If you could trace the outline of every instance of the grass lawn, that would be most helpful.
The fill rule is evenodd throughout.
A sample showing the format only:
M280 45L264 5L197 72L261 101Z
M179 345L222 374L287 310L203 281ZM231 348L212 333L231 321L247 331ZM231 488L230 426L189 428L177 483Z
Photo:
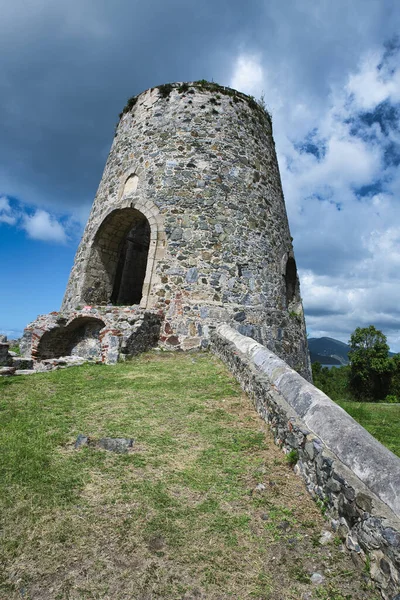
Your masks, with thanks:
M300 600L306 592L321 600L378 599L378 594L369 588L367 575L357 571L337 540L323 547L319 542L321 532L329 527L303 486L233 378L216 358L208 354L151 353L117 366L86 365L44 374L0 379L0 598L9 600L152 599L210 600L237 599ZM103 436L135 438L134 448L126 454L116 454L90 446L76 450L73 443L80 432L96 440ZM310 584L310 575L316 571L324 576L323 585Z
M337 403L359 423L385 446L398 456L400 457L400 404L388 404L365 402L356 402L342 401Z

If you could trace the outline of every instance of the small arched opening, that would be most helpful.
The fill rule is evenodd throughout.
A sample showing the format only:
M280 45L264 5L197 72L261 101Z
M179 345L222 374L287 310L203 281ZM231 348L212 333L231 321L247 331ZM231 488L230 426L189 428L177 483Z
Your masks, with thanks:
M88 266L84 294L85 303L93 304L133 305L140 303L146 274L151 232L149 222L143 213L133 208L126 208L113 211L105 219L96 233Z
M80 317L75 319L66 326L57 327L43 334L40 340L37 351L36 356L38 360L42 360L52 358L58 358L64 356L78 356L86 358L101 359L101 345L99 337L100 331L105 327L105 323L101 320L93 317Z
M297 294L298 290L298 281L296 263L293 257L289 257L286 263L286 267L284 279L285 279L286 303L287 307L295 298Z

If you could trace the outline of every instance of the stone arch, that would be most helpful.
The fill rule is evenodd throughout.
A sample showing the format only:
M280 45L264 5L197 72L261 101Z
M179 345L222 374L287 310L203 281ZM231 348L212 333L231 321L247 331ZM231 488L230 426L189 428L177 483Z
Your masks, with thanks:
M157 252L164 243L165 235L158 209L151 202L138 200L132 203L128 195L121 208L113 210L104 218L94 237L87 267L83 293L83 301L89 304L108 304L127 305L140 304L143 308L148 305L156 259L161 255Z
M42 360L52 358L58 358L62 356L68 356L72 355L101 360L101 352L100 331L105 327L105 323L100 319L86 316L73 319L68 325L55 327L44 333L39 342L36 351L36 360Z
M148 221L144 215L134 209L124 209L120 212L126 213L127 223L131 219L128 231L123 237L119 245L118 258L113 284L113 290L110 298L112 305L131 305L140 304L142 297L142 291L147 267L147 263L150 241L150 226ZM117 229L117 236L119 232Z
M285 281L285 285L286 305L289 306L292 301L295 300L298 294L299 283L298 282L297 269L295 259L291 256L289 256L286 262L285 273L284 277Z

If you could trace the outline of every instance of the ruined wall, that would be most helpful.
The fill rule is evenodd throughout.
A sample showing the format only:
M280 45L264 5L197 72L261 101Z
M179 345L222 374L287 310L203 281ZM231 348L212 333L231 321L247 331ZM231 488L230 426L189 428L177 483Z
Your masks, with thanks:
M9 351L9 344L6 342L0 342L0 366L6 366L10 364Z
M377 584L385 600L393 600L400 587L400 459L383 446L322 392L306 381L269 350L251 339L239 334L227 325L219 325L211 335L212 349L230 368L244 389L253 400L257 410L264 420L270 424L276 441L286 452L293 451L298 452L298 460L295 469L304 479L308 489L330 516L332 525L338 536L343 539L355 562L367 568L373 581Z
M148 311L139 307L92 307L88 306L74 311L54 312L40 316L26 327L20 343L20 351L24 357L30 357L39 362L44 360L68 356L77 356L90 360L111 364L132 355L149 350L157 346L159 337L162 317L154 311Z
M130 101L122 115L86 229L76 257L61 310L74 310L77 306L114 304L127 294L114 290L122 249L129 233L140 219L146 218L150 228L147 267L143 280L141 306L163 311L165 318L160 340L166 347L188 349L208 346L209 326L218 321L229 321L240 331L266 344L305 376L311 377L299 287L275 151L270 116L251 98L230 89L202 82L191 84L174 84L148 90Z

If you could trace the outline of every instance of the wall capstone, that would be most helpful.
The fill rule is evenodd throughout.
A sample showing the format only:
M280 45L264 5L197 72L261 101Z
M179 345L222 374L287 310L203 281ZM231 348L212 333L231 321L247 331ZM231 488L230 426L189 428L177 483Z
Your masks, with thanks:
M385 600L392 600L400 588L400 459L383 446L328 397L303 378L272 352L252 339L244 336L225 324L220 324L211 333L211 348L228 366L252 399L259 414L272 428L276 442L287 452L297 450L299 459L294 469L304 480L309 491L327 511L333 528L344 541L349 551L370 565L370 575Z

